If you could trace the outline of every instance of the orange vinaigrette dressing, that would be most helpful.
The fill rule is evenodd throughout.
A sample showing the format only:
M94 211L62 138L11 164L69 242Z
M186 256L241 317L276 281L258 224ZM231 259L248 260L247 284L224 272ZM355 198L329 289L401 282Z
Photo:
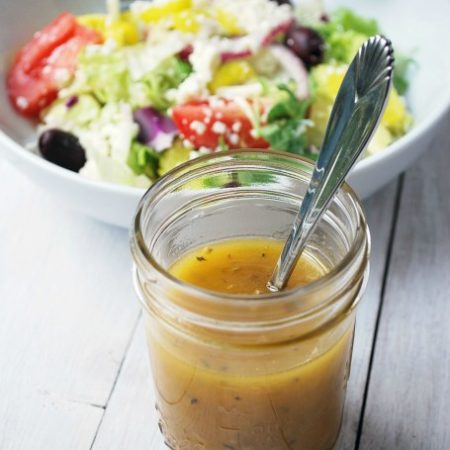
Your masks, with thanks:
M157 405L161 418L161 426L170 448L178 450L331 450L339 431L353 335L353 317L338 333L334 330L301 342L283 346L275 353L273 347L259 349L247 357L242 356L243 349L237 349L235 358L229 348L224 352L206 342L202 344L169 333L157 332L148 324L150 352L156 388ZM280 241L248 239L218 242L186 254L170 268L170 273L179 279L201 288L228 294L254 294L267 292L266 285L282 248ZM291 288L309 283L324 274L324 269L307 257L301 257L287 286ZM318 351L328 338L324 351Z
M265 240L249 239L243 240L223 241L191 252L184 256L171 267L170 273L178 279L201 288L228 294L256 294L269 293L266 285L274 269L282 248L283 243L275 240ZM317 279L323 274L324 270L307 258L301 258L288 282L287 289L305 285Z

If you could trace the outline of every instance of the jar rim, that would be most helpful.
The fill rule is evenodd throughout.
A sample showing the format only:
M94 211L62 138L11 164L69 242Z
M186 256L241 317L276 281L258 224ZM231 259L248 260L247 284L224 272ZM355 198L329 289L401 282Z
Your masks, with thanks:
M319 291L336 282L339 277L358 257L358 251L365 242L367 258L370 252L370 235L361 203L353 189L345 181L336 194L343 192L348 198L357 215L356 232L349 249L341 260L325 274L316 280L306 285L280 291L261 294L233 294L221 293L195 286L178 279L158 263L147 246L141 229L142 214L150 196L171 179L176 180L193 166L216 159L229 157L251 155L256 156L263 153L265 157L271 156L302 163L312 172L313 162L302 156L269 150L249 149L240 149L205 155L183 163L168 172L149 188L140 201L131 228L131 246L136 260L138 256L142 269L152 268L174 287L180 289L186 293L199 299L219 304L225 303L229 306L256 306L265 304L269 301L278 303L312 294Z

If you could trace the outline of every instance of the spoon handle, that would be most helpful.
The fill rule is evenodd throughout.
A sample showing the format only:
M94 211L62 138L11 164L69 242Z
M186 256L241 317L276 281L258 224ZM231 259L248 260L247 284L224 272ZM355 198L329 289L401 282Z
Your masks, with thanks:
M341 85L330 116L321 150L314 169L311 180L290 234L288 238L271 279L267 287L274 292L283 289L292 271L319 219L354 164L369 142L378 124L386 104L391 84L394 60L391 42L382 36L377 35L371 38L362 46L352 62Z

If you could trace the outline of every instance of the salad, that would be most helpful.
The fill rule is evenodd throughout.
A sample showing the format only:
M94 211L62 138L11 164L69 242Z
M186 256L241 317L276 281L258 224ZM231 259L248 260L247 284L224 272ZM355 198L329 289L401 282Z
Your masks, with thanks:
M229 149L246 148L269 149L294 153L314 159L322 142L331 108L348 65L363 42L380 31L376 21L360 17L346 8L327 14L318 2L301 3L298 7L285 0L170 0L136 1L123 11L116 0L107 0L107 14L91 14L79 16L64 12L36 34L19 52L7 76L7 88L12 103L18 113L37 121L38 149L44 158L88 178L145 188L165 173L179 164L203 154ZM381 124L367 151L369 155L382 150L409 130L412 120L403 98L408 86L406 75L409 59L397 56L394 84Z

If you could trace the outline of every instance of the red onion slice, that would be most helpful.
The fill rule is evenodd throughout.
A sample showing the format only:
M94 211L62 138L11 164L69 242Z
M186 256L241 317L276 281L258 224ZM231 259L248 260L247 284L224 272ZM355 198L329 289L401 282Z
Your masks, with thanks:
M294 21L293 19L290 20L282 23L273 28L269 33L263 40L262 42L262 46L265 47L271 44L272 44L279 34L286 33L292 25Z
M299 99L305 99L309 97L309 88L308 73L306 68L302 61L295 54L285 47L281 45L274 45L270 47L272 53L286 72L296 83L297 87L296 94Z
M176 125L170 118L162 114L156 110L150 107L137 109L133 114L133 119L139 126L138 141L153 148L159 152L170 147L174 139L178 132Z
M293 18L287 21L279 24L272 29L262 40L258 48L270 46L269 45L276 39L278 35L282 33L286 33L293 23ZM232 51L223 52L221 55L221 60L223 63L231 60L240 59L248 57L252 55L252 51L249 49L234 52ZM237 44L236 46L239 47L238 43L241 38L237 37L235 40Z
M193 53L193 46L190 44L188 45L178 53L179 58L183 60L183 61L187 61L189 60L189 56Z
M239 59L245 58L251 56L252 54L250 50L244 50L246 51L234 52L225 52L221 54L221 60L223 63L234 60Z

